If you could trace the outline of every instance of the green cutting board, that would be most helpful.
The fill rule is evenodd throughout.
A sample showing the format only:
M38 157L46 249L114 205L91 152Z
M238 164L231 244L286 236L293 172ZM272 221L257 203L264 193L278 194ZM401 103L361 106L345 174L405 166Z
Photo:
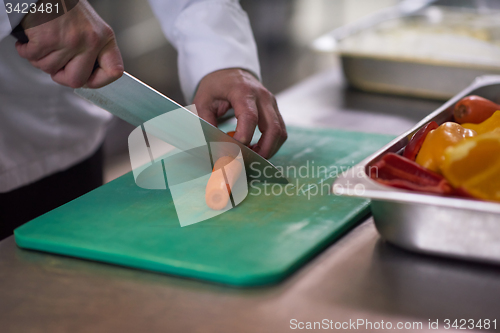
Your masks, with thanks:
M313 129L289 128L289 139L272 161L276 166L288 166L291 182L297 186L287 194L273 195L271 186L266 188L261 184L251 186L247 197L239 206L208 220L184 227L180 226L169 190L148 190L140 188L135 184L133 174L129 173L83 196L31 221L15 230L15 240L20 247L188 277L241 286L270 284L285 278L315 254L341 235L369 212L369 200L328 195L324 185L322 196L319 187L312 188L321 181L331 185L336 170L352 166L390 141L392 137L388 136L327 129ZM294 177L290 166L300 167L309 165L309 177ZM280 193L276 186L274 194Z

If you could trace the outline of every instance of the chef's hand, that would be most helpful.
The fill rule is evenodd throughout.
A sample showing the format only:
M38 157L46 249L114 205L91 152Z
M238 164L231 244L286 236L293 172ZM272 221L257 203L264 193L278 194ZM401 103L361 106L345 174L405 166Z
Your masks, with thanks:
M193 102L196 106L198 115L213 125L217 127L217 118L225 114L230 108L234 109L237 122L234 138L244 144L249 145L257 125L262 133L260 140L251 148L265 158L269 158L276 153L287 138L287 131L274 97L251 73L241 69L225 69L210 73L201 80Z
M83 86L90 88L97 88L107 85L122 76L124 68L121 55L116 43L113 31L96 13L86 0L80 0L76 6L66 13L46 23L29 28L36 19L37 13L27 14L21 23L24 28L28 27L25 32L29 40L26 44L16 42L16 49L20 56L27 59L34 66L51 75L52 79L57 83L74 88L79 88ZM99 66L95 71L92 70L97 59Z

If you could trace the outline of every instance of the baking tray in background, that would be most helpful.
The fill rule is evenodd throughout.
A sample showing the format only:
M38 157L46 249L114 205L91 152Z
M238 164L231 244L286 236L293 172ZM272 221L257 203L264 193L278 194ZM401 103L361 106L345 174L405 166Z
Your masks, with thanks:
M339 28L315 40L312 45L313 49L324 52L331 52L340 56L344 73L349 83L356 88L368 91L446 100L455 95L465 88L477 77L483 75L500 74L500 6L500 2L483 1L484 7L476 7L436 6L446 2L440 1L421 1L407 0L396 6L385 9L351 24ZM458 3L464 4L468 1L463 1ZM479 3L473 0L472 4Z
M412 129L396 138L380 150L357 165L353 168L364 172L348 173L334 181L336 185L350 190L345 192L350 196L372 198L371 208L377 229L383 238L392 243L412 251L482 262L500 264L500 203L475 200L462 198L446 197L397 189L382 185L369 178L367 174L370 167L388 152L400 153L415 132L430 121L435 121L439 124L451 120L455 103L464 97L470 95L477 95L500 103L500 76L484 76L476 79L474 83L451 99L420 122Z

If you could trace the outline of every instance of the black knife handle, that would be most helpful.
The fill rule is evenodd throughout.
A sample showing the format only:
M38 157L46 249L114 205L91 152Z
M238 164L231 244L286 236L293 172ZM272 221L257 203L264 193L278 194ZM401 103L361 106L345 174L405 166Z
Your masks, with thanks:
M15 37L17 40L23 44L28 43L29 41L29 39L25 33L25 32L21 25L20 24L16 26L11 33L11 35Z

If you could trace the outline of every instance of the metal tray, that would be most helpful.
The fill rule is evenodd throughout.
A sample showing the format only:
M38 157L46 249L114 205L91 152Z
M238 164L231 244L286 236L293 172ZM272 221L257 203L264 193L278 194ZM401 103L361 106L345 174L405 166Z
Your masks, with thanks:
M500 64L478 64L471 60L467 61L460 61L450 58L433 58L429 55L424 57L416 55L412 56L401 54L397 52L391 55L371 54L355 49L348 51L341 48L342 41L364 31L376 30L381 24L396 20L404 22L410 22L418 19L425 20L437 11L446 11L448 7L428 6L438 4L439 1L428 0L418 1L411 0L402 2L394 7L390 7L350 24L338 28L331 32L320 37L313 42L312 47L315 51L336 53L340 56L344 73L348 82L354 87L368 91L446 100L450 98L468 86L476 77L489 74L500 75Z
M396 59L388 59L350 55L341 55L342 65L345 76L351 85L365 91L435 99L446 100L467 86L475 77L488 74L500 74L500 68L489 68L478 66L450 64L434 64L427 62L415 62Z
M500 204L491 202L426 194L393 188L379 184L368 177L369 167L388 152L398 153L405 147L412 135L424 125L433 120L439 124L451 120L454 104L463 97L470 95L478 95L496 102L500 102L500 76L483 76L477 78L470 86L451 99L438 109L425 118L410 130L402 134L380 150L354 167L353 171L344 173L334 182L334 193L372 199L371 207L376 227L383 238L389 242L411 251L419 252L469 260L500 264Z

